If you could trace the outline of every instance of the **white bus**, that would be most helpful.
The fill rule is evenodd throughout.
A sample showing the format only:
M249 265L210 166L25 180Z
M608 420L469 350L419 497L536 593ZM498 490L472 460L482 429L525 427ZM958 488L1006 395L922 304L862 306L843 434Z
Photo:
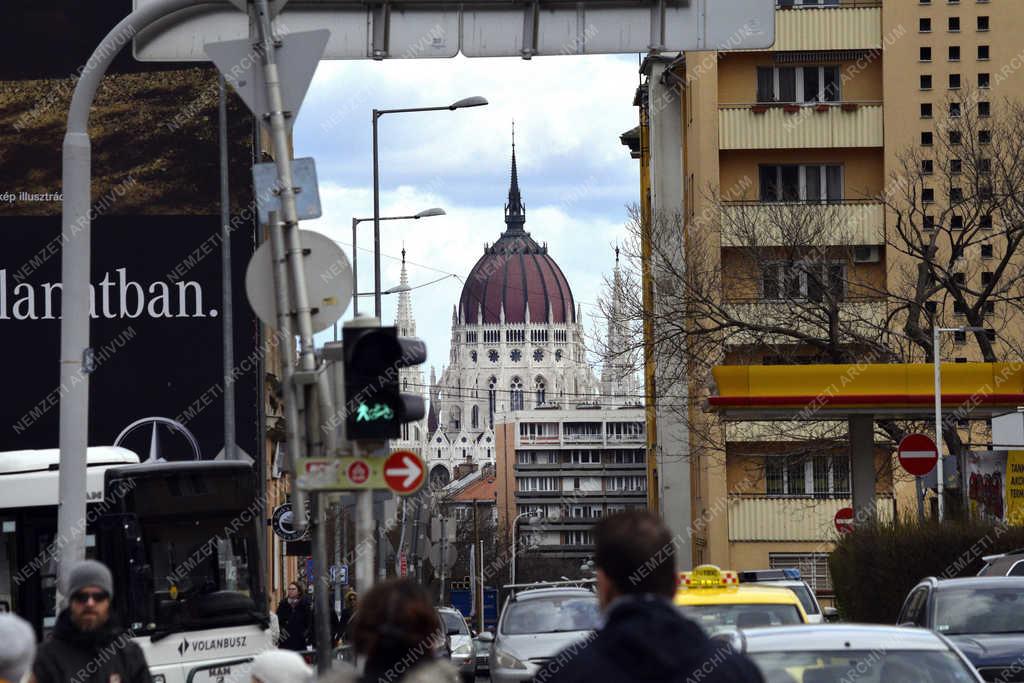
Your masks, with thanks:
M140 463L136 454L120 447L89 448L86 541L87 555L103 561L113 571L115 596L111 608L144 652L156 683L248 680L248 662L271 644L257 525L265 519L259 500L256 474L246 462L204 461ZM55 624L56 553L53 547L57 522L59 453L56 449L1 453L0 463L0 610L14 611L31 622L42 638Z

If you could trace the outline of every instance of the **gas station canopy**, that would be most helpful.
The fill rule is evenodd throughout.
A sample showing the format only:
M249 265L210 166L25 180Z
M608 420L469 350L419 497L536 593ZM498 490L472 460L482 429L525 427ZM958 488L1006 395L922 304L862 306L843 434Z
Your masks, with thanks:
M845 420L858 415L869 415L911 419L934 415L935 385L934 364L837 364L822 365L716 366L712 371L714 382L706 407L726 420ZM945 412L957 410L966 418L983 419L1016 411L1018 406L1024 406L1024 363L942 363L941 368L942 405Z

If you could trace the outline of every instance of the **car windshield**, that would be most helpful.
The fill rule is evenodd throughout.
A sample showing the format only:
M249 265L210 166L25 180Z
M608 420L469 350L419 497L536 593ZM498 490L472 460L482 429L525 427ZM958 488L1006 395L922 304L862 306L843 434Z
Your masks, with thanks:
M936 599L934 629L945 635L989 633L1005 633L1024 632L1024 590L1014 587L987 586L972 588L951 588L938 591Z
M600 619L599 605L596 597L578 596L565 597L537 598L510 603L501 625L501 633L509 635L548 633L593 630L598 628Z
M440 614L442 620L447 634L453 634L468 635L469 631L464 619L461 615L452 612L442 611Z
M679 607L683 614L698 623L709 634L740 628L799 624L803 621L796 606L787 604L711 604L707 605L687 605Z
M750 657L761 670L767 683L846 683L853 680L859 683L965 683L977 680L966 664L950 651L898 651L877 649L869 651L828 652L773 652L749 653Z
M807 585L786 585L785 587L791 590L798 597L805 612L809 615L815 615L819 613L817 605Z

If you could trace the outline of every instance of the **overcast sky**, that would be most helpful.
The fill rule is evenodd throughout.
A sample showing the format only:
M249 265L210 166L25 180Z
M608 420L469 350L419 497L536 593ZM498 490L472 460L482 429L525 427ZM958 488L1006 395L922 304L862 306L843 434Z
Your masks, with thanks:
M520 185L527 210L526 228L538 242L544 242L567 276L577 303L582 303L587 331L591 331L603 277L614 266L613 244L623 238L627 205L639 200L638 164L619 140L619 135L637 125L637 110L631 105L638 81L638 59L634 56L478 59L321 62L295 126L295 157L313 156L316 160L324 217L302 225L339 241L351 258L351 216L372 216L371 109L446 105L473 94L488 98L489 106L453 111L386 115L379 120L381 216L411 214L432 207L443 207L448 215L412 221L382 223L382 289L398 284L402 243L407 251L410 284L414 287L451 273L464 279L488 242L494 242L504 228L503 211L509 184L512 120L515 124ZM452 306L458 303L462 283L450 278L411 292L418 335L428 342L428 365L440 372L448 357ZM359 290L372 292L372 222L360 224ZM393 324L398 295L383 297L384 324ZM373 312L373 297L363 297L360 312Z

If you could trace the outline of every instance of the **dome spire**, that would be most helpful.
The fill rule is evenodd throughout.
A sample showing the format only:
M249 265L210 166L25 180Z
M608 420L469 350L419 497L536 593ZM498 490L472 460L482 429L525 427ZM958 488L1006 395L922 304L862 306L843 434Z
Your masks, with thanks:
M519 187L515 149L515 143L514 120L512 126L512 154L510 186L508 196L508 202L505 207L505 220L507 227L506 232L519 233L524 231L525 217L525 208L523 204Z

